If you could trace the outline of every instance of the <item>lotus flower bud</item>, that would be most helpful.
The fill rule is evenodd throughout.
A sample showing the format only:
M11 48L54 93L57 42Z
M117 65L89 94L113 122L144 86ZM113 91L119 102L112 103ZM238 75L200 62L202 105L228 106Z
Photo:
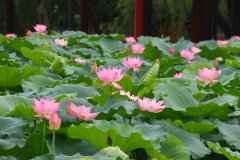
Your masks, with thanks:
M217 60L215 59L213 62L214 66L217 67L218 67L219 64Z
M61 119L58 115L57 112L55 112L50 116L49 123L49 129L52 130L58 130L60 127L61 123Z
M65 61L63 57L57 57L53 62L50 67L51 72L55 74L59 73L63 68L65 64Z
M98 69L97 63L95 62L94 62L91 67L91 71L92 73L96 73Z
M170 49L169 47L169 53L171 54L175 53L175 49L171 47Z
M26 34L27 36L31 36L32 33L31 30L28 30Z
M219 62L223 61L223 58L221 57L217 57L213 62L214 66L217 67L218 67L219 63Z

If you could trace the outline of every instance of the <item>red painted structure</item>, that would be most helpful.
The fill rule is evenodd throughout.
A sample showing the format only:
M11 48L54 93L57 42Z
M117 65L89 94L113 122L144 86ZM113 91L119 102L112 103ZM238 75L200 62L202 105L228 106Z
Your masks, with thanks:
M138 37L142 35L152 35L152 0L136 0L135 3L136 3L135 8L135 18L134 35L136 37Z
M135 38L139 37L139 36L143 35L144 31L144 26L143 28L144 24L144 0L136 0L135 11L135 25L134 34Z

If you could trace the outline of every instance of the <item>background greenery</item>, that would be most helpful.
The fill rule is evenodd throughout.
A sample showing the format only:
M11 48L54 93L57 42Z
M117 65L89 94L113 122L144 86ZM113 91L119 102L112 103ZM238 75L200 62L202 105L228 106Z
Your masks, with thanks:
M14 27L14 31L20 36L25 34L27 30L32 29L33 31L33 26L37 23L43 23L47 25L49 31L79 30L81 25L81 0L40 0L36 1L20 0L13 1L15 9ZM96 33L101 34L118 33L128 35L134 35L134 24L135 0L103 0L99 1L93 0L87 0L88 5L85 8L89 15L87 23L88 27L86 32L92 34ZM186 39L191 39L192 4L193 0L153 0L152 23L152 36L171 36L171 39L175 41L182 37ZM230 1L224 0L216 0L216 4L218 4L219 15L220 19L215 20L220 24L217 24L217 39L223 39L232 35L231 26L233 26L237 20L234 20L231 15ZM0 0L0 33L6 34L6 0ZM72 2L71 12L72 14L71 27L68 23L68 1Z
M92 0L88 0L89 25L88 32L91 33L122 33L128 35L133 35L134 29L134 22L135 0L104 0L98 1ZM48 30L52 30L61 31L68 29L67 22L67 1L65 0L59 1L55 0L51 1L44 0L34 1L23 0L14 1L16 21L15 28L18 34L24 34L28 29L32 29L32 26L36 24L45 21L48 27ZM192 0L184 1L186 0L180 0L176 1L172 0L153 0L153 14L152 12L153 20L153 31L155 36L164 35L170 35L174 37L178 37L183 36L191 14ZM72 6L73 18L73 27L70 29L76 30L80 28L80 0L72 0L73 4ZM4 22L5 18L5 12L4 5L0 5L1 12L0 20ZM2 23L0 25L0 33L5 33L5 23ZM0 0L0 4L4 4L4 0Z

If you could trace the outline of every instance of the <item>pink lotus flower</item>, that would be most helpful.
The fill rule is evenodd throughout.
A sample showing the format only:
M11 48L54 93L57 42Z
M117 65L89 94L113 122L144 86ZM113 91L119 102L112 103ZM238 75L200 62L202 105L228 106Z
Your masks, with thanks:
M39 102L35 97L34 100L35 105L32 106L34 111L37 113L36 117L49 119L52 113L57 112L58 108L59 110L60 104L61 103L55 103L55 100L53 99L51 100L46 98L46 99L41 98Z
M47 26L42 24L36 24L34 27L34 28L37 33L44 34L47 28Z
M123 90L120 90L120 95L125 95L130 99L134 101L137 101L139 97L137 96L130 95L130 92L129 91L127 92Z
M136 43L136 41L134 37L126 37L125 40L127 43Z
M54 39L54 42L58 45L63 46L67 46L68 45L68 41L63 39Z
M10 34L6 34L6 37L11 37L16 38L17 36L17 35L13 33L8 33Z
M91 106L87 107L86 107L83 105L78 106L78 107L74 104L71 102L68 104L67 105L68 109L68 113L70 116L74 116L81 120L86 121L88 121L92 119L96 118L97 114L95 113L90 113L90 112L92 108Z
M201 49L197 47L193 46L192 48L191 46L191 53L192 51L195 55L196 54L201 52Z
M144 47L140 44L132 44L131 47L131 52L134 54L143 54L145 49L145 47Z
M169 53L171 54L175 53L175 49L172 47L170 48L169 49Z
M232 36L233 39L240 40L240 36Z
M175 73L174 76L174 78L182 78L184 76L180 73Z
M218 78L220 76L221 72L221 70L217 71L216 70L215 68L209 69L205 67L201 70L201 69L198 70L200 77L197 77L196 80L202 82L204 82L205 86L206 85L210 83L213 83L214 84L218 82L219 81L215 79Z
M122 68L118 69L119 68L112 68L112 70L109 66L106 70L106 68L103 68L102 70L96 71L98 72L96 73L99 78L105 83L101 84L101 86L104 86L108 84L111 86L112 84L115 88L119 89L122 89L122 87L118 84L116 82L121 80L124 76L124 74L122 72Z
M32 33L31 30L28 30L26 34L27 36L31 36Z
M71 102L66 104L68 110L67 113L71 116L77 116L78 107L75 107L77 106L73 103Z
M126 70L133 69L133 71L139 71L141 66L143 62L141 59L141 58L130 57L127 59L123 59L123 63L122 61L123 65L128 69Z
M60 119L57 113L58 112L53 112L55 113L52 113L49 119L49 127L47 127L51 130L58 130L60 128L61 122L61 117Z
M181 56L187 60L187 62L191 62L195 57L194 53L190 51L186 50L181 50L180 53Z
M88 60L85 59L77 58L73 59L76 60L74 61L80 63L84 63Z
M154 99L150 100L152 99L147 98L143 98L143 100L139 99L138 100L139 105L138 108L143 111L144 111L148 110L147 111L156 113L160 112L164 109L167 107L165 105L161 105L165 102L163 101L156 102L156 100Z
M217 43L218 46L221 47L226 45L230 42L229 41L225 40L218 40Z

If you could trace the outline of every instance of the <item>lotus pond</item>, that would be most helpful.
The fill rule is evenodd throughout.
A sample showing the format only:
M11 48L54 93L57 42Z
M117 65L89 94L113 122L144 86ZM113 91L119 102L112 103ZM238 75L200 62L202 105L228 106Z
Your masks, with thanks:
M182 39L175 43L170 43L168 38L142 36L137 39L118 34L102 35L89 35L82 32L67 31L60 33L41 34L34 32L22 37L0 35L0 160L28 159L41 160L57 159L62 160L87 160L94 159L98 160L127 159L145 160L149 159L164 160L203 160L223 159L240 160L240 128L239 124L240 110L239 106L240 84L240 42L239 37L233 37L227 41L204 41L197 43Z

